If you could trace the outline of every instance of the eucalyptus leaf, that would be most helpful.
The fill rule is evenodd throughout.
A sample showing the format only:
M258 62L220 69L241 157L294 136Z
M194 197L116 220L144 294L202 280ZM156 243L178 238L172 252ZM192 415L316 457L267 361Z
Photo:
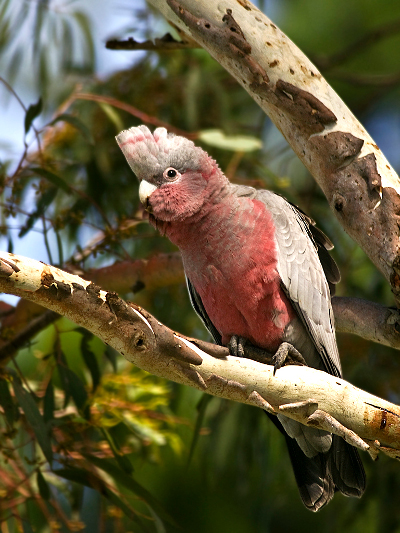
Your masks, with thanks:
M48 484L40 470L38 470L37 473L37 482L40 495L44 500L49 500L51 495L51 492Z
M113 504L124 512L124 514L137 523L146 531L149 531L138 518L134 510L124 502L121 499L117 494L108 488L103 480L94 473L79 467L68 466L67 468L55 469L52 471L59 476L70 481L92 488L100 492L105 497L110 500Z
M64 180L64 179L52 172L44 168L40 167L34 167L30 169L32 173L36 174L52 183L52 184L70 194L71 190L70 186Z
M78 118L76 116L64 113L59 115L51 121L48 125L52 126L59 122L65 122L69 124L79 131L87 141L93 144L94 141L91 133L88 127Z
M68 396L72 396L74 402L79 411L81 411L86 419L90 418L90 411L87 403L88 401L88 395L84 385L80 378L77 375L77 374L68 367L63 365L58 365L58 367L61 379L62 380L64 389Z
M199 140L209 145L222 149L241 152L248 152L257 150L262 147L262 141L254 136L239 135L229 136L225 134L222 130L217 129L201 130L198 135Z
M0 404L3 408L5 415L7 421L10 426L12 426L14 422L18 420L19 414L18 410L15 405L9 390L9 386L7 381L3 379L0 379Z
M90 350L89 341L93 338L93 334L89 332L83 328L76 329L82 334L81 346L80 344L82 356L87 367L91 375L92 381L92 391L94 392L100 383L101 375L100 369L95 355L91 349Z
M48 462L51 464L53 459L53 455L50 437L48 428L37 406L34 397L22 385L19 378L15 377L13 383L15 395L31 427L34 432L38 442Z
M26 135L29 131L31 127L33 120L41 113L42 109L42 100L40 97L38 101L36 104L31 104L28 108L25 117L24 125L25 129L25 133Z
M172 525L176 525L174 520L164 509L158 500L144 487L133 478L131 474L128 474L122 470L115 464L113 460L100 458L92 455L85 454L85 457L94 465L104 471L116 481L141 498L150 506L155 513Z

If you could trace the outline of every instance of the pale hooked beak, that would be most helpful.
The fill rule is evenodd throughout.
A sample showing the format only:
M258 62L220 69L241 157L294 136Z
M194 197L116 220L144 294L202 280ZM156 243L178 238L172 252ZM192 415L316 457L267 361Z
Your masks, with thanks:
M141 202L145 207L147 210L149 206L149 204L148 200L151 195L157 188L158 187L150 183L145 180L141 180L139 190L139 198Z

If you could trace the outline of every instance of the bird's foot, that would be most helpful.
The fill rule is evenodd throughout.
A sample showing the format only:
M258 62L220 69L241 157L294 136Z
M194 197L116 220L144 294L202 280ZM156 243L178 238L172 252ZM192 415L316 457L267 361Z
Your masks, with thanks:
M244 338L236 335L233 335L230 339L228 346L230 354L237 357L245 357L245 355L244 348L248 340Z
M274 366L274 370L273 374L275 375L276 371L286 364L295 364L299 365L308 366L305 360L298 350L291 344L287 342L283 342L279 347L272 359Z

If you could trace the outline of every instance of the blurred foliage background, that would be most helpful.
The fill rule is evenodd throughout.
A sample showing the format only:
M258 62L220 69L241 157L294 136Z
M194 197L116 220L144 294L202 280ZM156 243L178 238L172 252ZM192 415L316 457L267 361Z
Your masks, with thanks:
M334 255L343 275L337 294L361 297L393 306L390 289L362 251L345 234L329 210L323 194L270 121L243 90L206 52L199 49L162 52L104 52L105 38L152 39L172 30L144 1L0 0L0 171L0 248L36 258L81 274L138 303L170 327L195 337L209 338L190 306L175 249L149 227L139 206L136 182L113 138L121 130L144 122L151 127L167 123L172 131L186 132L212 154L233 181L274 189L309 213L335 243ZM88 332L31 304L4 296L0 302L1 335L0 340L0 525L1 533L62 531L111 532L221 532L330 531L395 533L400 531L400 466L384 456L375 463L363 456L369 483L362 501L337 496L317 515L307 512L300 502L283 439L259 410L203 396L198 392L151 376L132 366ZM260 0L258 5L310 57L373 136L395 168L400 169L400 3L396 0L324 0ZM397 352L348 335L337 335L346 379L358 386L399 404L400 372ZM209 130L219 129L225 136L222 143ZM236 136L246 136L246 145Z

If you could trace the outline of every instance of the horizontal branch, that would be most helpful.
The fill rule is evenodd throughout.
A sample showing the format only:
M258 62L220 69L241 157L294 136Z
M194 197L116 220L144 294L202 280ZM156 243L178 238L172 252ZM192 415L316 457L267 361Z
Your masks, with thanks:
M157 254L152 256L147 259L135 259L116 262L112 265L95 269L91 269L84 273L85 277L108 290L115 291L119 293L137 292L145 288L149 288L154 289L178 283L184 283L185 280L181 256L179 252Z
M332 303L335 319L336 330L340 332L355 334L367 340L388 346L396 349L400 349L400 311L395 308L391 308L375 303L358 298L336 297L332 297Z
M243 1L225 0L216 3L205 0L149 0L166 18L196 41L206 50L240 83L280 130L299 158L312 174L322 189L333 211L346 232L359 244L390 283L394 294L400 300L400 232L398 223L400 210L400 179L374 141L313 64L277 26L248 0Z
M31 300L74 321L78 325L84 327L122 354L128 361L153 374L187 385L216 396L259 407L274 414L281 413L302 423L331 431L343 437L350 443L375 455L380 449L396 458L400 449L400 407L357 388L344 380L311 368L291 365L279 369L275 375L273 366L248 359L229 356L226 348L198 341L193 342L163 325L147 312L134 304L127 305L116 293L106 292L86 280L40 262L10 254L2 253L0 259L0 290Z

